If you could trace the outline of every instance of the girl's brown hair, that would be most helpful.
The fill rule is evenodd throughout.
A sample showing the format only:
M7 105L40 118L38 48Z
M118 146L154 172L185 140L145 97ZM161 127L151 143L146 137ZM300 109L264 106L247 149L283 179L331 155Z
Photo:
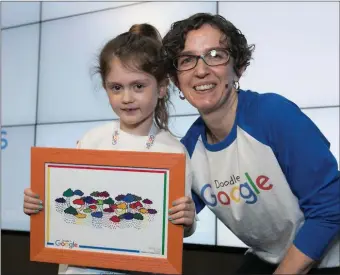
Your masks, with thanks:
M117 57L124 65L147 73L154 76L156 78L158 85L162 84L167 85L168 78L165 63L162 57L162 38L156 28L149 24L143 23L145 24L136 24L131 27L129 31L121 34L107 43L102 50L99 56L99 64L96 71L100 74L102 80L102 84L105 90L106 78L110 70L110 63L113 57ZM168 131L169 109L170 100L169 93L167 93L163 98L159 98L155 109L155 113L154 117L156 125L160 128Z

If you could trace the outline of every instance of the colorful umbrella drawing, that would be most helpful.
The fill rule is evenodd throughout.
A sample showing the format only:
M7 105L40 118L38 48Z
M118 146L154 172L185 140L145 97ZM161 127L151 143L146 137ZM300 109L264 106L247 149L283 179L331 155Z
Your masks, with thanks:
M118 213L126 212L127 210L127 204L124 202L120 202L122 203L117 204L117 207Z
M94 198L90 196L87 196L83 198L84 202L88 204L93 204L97 203L97 199L96 201Z
M140 213L144 214L148 213L148 210L144 208L140 208L139 211Z
M112 208L110 207L109 207L108 208L104 208L103 211L107 213L111 213L116 211Z
M98 197L99 192L97 191L95 191L91 193L90 196L94 197Z
M66 214L77 215L78 213L78 212L74 207L70 206L69 207L64 210L64 211Z
M91 213L91 216L97 218L102 218L103 216L103 212L99 211L101 212L95 212Z
M64 203L67 201L63 198L57 198L55 201L58 203Z
M97 201L97 205L100 211L101 210L102 212L103 208L103 200L102 199L98 199Z
M77 213L79 214L75 215L75 217L82 219L86 218L87 215L82 213Z
M131 194L129 192L122 200L127 203L127 209L128 213L130 209L129 205L133 202L134 202L135 197Z
M82 196L85 194L80 190L78 189L74 191L73 194L78 196Z
M85 196L87 197L83 197L83 201L85 202L85 208L89 207L87 206L91 204L95 204L98 202L90 196Z
M97 208L97 206L95 205L89 205L88 207L83 210L83 212L88 213L90 213L96 210Z
M89 208L86 208L82 211L85 213L90 213L93 211Z
M67 198L67 205L70 206L70 197L74 196L73 195L73 193L72 189L68 188L70 189L66 189L68 190L64 191L63 196Z
M73 204L78 205L80 206L79 211L79 212L83 210L85 206L85 204L84 200L80 199L75 199L73 202Z
M133 195L134 197L134 201L139 201L143 199L139 196L135 195Z
M103 203L109 205L109 206L114 204L115 203L113 199L110 197L109 198L104 200Z
M125 196L126 195L119 194L121 195L119 195L116 197L115 198L116 201L122 201Z
M107 198L110 196L108 192L106 191L102 191L104 192L99 192L98 197L102 197Z
M146 205L143 207L148 208L149 208L152 203L153 205L153 202L152 201L148 199L144 199L142 202Z
M141 220L145 219L144 218L143 215L142 215L139 213L135 213L134 215L134 219Z
M112 204L111 206L110 204L110 208L114 209L113 210L117 209L117 205L116 204Z
M104 210L106 209L108 210L104 211L105 212L114 212L112 211L111 210L111 205L114 205L115 201L114 203L114 200L110 197L104 200L103 201L103 206L102 206ZM109 206L104 209L104 205L108 205Z
M142 208L143 206L141 202L140 201L136 201L138 202L132 203L130 204L130 208L135 209Z
M128 220L132 220L134 218L134 214L129 212L128 212L124 214L123 215L124 219Z
M120 218L114 215L114 216L111 217L110 220L115 223L119 223L120 222Z
M141 197L131 193L124 194L120 194L113 199L107 191L100 192L96 191L92 192L89 196L84 196L84 192L78 189L74 191L70 188L63 192L63 197L55 198L56 206L59 212L71 215L79 219L87 220L89 217L92 221L92 225L96 227L108 226L109 228L119 228L123 229L129 227L140 228L141 223L139 222L145 220L147 216L147 221L149 222L153 220L153 216L158 213L156 209L151 209L150 205L154 203L149 199L143 199ZM70 205L70 198L73 196L78 196L72 201L72 205ZM66 223L71 221L65 217L65 218ZM112 223L117 225L110 227ZM67 207L65 206L67 202Z
M56 204L56 208L57 212L61 212L62 213L64 209L66 202L65 198L61 197L56 199L55 200Z

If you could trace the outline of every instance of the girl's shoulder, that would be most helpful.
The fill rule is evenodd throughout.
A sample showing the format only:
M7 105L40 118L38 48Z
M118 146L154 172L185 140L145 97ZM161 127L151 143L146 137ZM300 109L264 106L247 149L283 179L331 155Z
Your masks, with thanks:
M173 135L168 131L164 130L162 130L157 134L156 139L157 147L162 147L163 150L168 152L171 153L185 153L186 151L185 147L184 146L180 141L178 138Z
M97 142L98 143L102 141L100 140L107 138L107 137L112 135L114 131L114 128L117 127L118 123L117 121L113 121L105 123L104 123L95 127L94 127L85 133L81 139L77 142L77 147L80 148L88 148L90 149L96 147Z

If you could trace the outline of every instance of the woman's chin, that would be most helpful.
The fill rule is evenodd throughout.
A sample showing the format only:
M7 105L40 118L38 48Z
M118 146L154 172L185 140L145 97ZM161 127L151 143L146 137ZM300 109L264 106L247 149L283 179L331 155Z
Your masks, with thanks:
M212 112L216 109L215 104L199 104L194 107L198 110L199 113L204 114L208 114Z

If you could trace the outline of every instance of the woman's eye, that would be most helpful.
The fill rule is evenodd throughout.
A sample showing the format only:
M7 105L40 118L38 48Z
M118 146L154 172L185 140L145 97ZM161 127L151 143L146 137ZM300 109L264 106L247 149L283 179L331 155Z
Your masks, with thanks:
M188 58L183 58L180 62L180 64L184 64L189 63L193 61L193 58L191 57L186 57Z
M214 53L209 55L210 58L220 59L223 57L217 53Z

